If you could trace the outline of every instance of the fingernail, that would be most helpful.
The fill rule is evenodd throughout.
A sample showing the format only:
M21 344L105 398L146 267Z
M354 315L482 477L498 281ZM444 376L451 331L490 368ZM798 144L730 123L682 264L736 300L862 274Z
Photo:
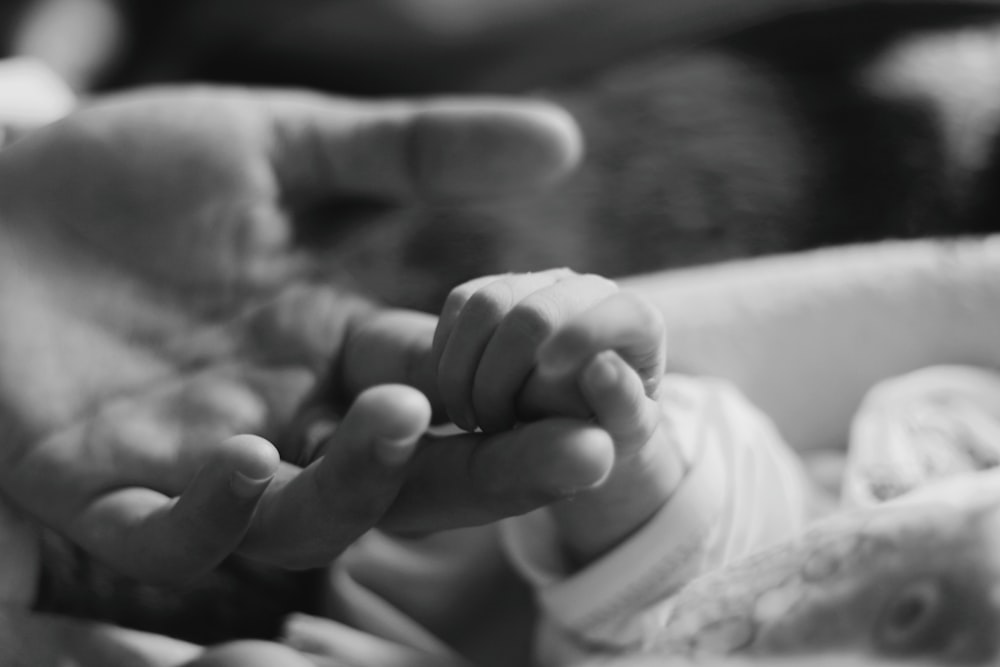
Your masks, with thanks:
M320 646L314 637L321 632L321 628L313 628L317 624L307 616L300 614L291 614L284 622L280 638L282 644L301 651L309 652L314 651L323 653L316 650Z
M233 493L237 496L244 499L249 499L254 498L260 495L273 479L274 475L270 475L264 478L252 478L238 471L234 471L231 476L230 481L230 487Z
M376 457L385 465L392 467L397 467L407 462L411 457L415 448L415 443L414 439L409 437L403 438L390 438L386 437L377 439L374 444Z
M472 411L464 407L461 412L455 415L453 419L454 424L464 431L471 432L476 429L476 418Z
M285 620L278 639L283 645L309 655L309 664L318 667L332 667L346 663L334 660L334 656L339 655L341 646L359 642L360 632L326 619L295 613ZM368 664L375 664L378 660L371 660Z
M620 379L620 372L612 351L606 351L599 354L590 362L585 370L583 375L585 383L595 389L609 389L617 386Z

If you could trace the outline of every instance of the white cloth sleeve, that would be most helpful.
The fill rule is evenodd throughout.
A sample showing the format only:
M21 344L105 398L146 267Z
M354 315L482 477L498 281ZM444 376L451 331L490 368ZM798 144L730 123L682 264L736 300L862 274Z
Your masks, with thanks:
M573 572L565 560L549 513L544 510L506 521L502 527L504 545L515 566L535 589L542 615L536 650L539 665L570 665L596 652L627 652L652 642L664 622L668 599L694 577L800 532L810 515L813 489L800 463L765 416L748 403L734 387L721 381L680 376L667 376L661 401L678 446L692 464L680 487L659 512L636 533L610 553L580 571Z

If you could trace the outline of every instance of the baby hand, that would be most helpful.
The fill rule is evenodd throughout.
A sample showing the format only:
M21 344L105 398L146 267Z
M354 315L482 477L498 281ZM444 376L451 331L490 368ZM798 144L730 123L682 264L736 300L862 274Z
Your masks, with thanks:
M598 351L615 350L638 375L648 396L654 396L665 368L664 324L658 312L645 302L619 292L614 282L595 275L581 275L564 268L545 272L482 277L457 287L447 298L435 333L432 352L440 398L450 419L466 430L500 431L511 428L515 423L554 415L585 418L595 413L580 394L576 376Z
M591 275L577 275L565 269L540 273L489 277L473 281L454 290L447 300L434 340L439 390L450 417L463 428L502 429L533 418L554 415L591 417L610 434L615 446L615 462L609 477L598 487L552 508L569 554L580 563L592 560L624 539L661 508L680 481L686 467L680 453L668 438L661 409L655 398L665 367L665 328L659 312L639 297L619 292L613 282Z

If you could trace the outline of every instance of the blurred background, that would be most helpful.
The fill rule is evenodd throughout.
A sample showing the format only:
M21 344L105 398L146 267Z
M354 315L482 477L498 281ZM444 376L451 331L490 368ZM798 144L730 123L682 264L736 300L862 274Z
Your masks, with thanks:
M435 309L452 284L482 273L565 265L615 276L731 258L884 238L981 233L996 229L998 217L996 130L1000 105L1000 3L819 0L143 0L8 0L0 10L3 53L43 63L81 97L150 84L200 82L299 87L374 97L471 92L533 95L556 99L574 114L585 131L588 161L575 177L550 193L471 209L459 203L403 212L392 202L349 202L329 215L365 215L373 222L353 237L337 239L336 258L345 279L373 295L404 305Z

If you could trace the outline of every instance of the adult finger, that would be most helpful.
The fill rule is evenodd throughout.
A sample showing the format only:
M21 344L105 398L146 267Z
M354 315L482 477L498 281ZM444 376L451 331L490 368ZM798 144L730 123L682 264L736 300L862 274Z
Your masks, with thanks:
M664 373L666 362L666 329L661 313L643 299L627 292L622 292L604 300L593 308L583 312L562 328L538 350L539 373L545 376L560 377L578 370L595 355L604 350L613 349L639 374L649 396L655 396Z
M257 430L268 422L271 402L248 388L241 369L214 369L165 383L106 404L97 413L25 448L22 452L6 461L0 476L0 482L10 498L42 522L79 543L100 558L141 579L178 580L188 579L213 566L239 543L261 493L278 465L278 453L270 443L258 438L228 439L236 433Z
M374 309L351 295L320 286L300 286L287 291L271 304L240 324L244 351L265 368L273 364L280 368L299 367L313 379L310 391L300 395L294 412L285 422L276 442L285 460L301 465L311 462L316 443L315 426L325 430L324 422L338 421L344 410L365 390L385 384L407 384L430 398L438 393L430 365L431 342L436 320L432 316L414 311ZM254 383L254 387L261 395L272 395L266 383ZM444 416L439 401L432 405L437 416Z
M563 382L561 378L550 384L547 378L532 378L539 347L551 336L580 313L617 291L617 287L612 281L593 274L577 275L573 274L532 293L511 309L483 350L469 394L480 426L486 431L497 431L509 428L519 419L535 415L557 414L584 418L590 413L579 399L573 382ZM521 396L523 390L530 391L535 384L534 394ZM529 412L517 410L519 404L529 408ZM546 386L538 387L539 380Z
M482 424L474 407L473 389L481 359L497 330L518 304L534 293L555 284L572 274L568 270L561 269L539 273L499 276L477 279L455 289L446 300L434 339L434 364L437 370L437 387L448 415L460 427L471 431ZM508 374L515 375L521 370L520 382L524 381L528 370L519 365Z
M304 93L274 92L265 99L274 138L273 165L284 192L292 196L292 206L318 202L334 196L358 196L394 199L459 199L505 195L543 187L567 173L581 159L580 133L567 112L541 101L493 99L442 99L419 102L353 102Z
M483 289L495 282L513 278L516 274L497 274L484 276L470 280L452 289L446 298L439 315L437 328L434 333L433 350L436 359L440 359L451 336L452 331L460 316L472 298ZM539 288L552 284L561 279L576 274L569 268L557 268L527 275L538 281Z
M265 369L298 367L325 381L324 395L312 397L329 409L332 401L340 409L367 388L384 384L407 384L418 388L429 397L436 393L430 366L431 342L437 320L433 316L413 311L384 309L350 291L326 284L296 284L285 289L267 303L247 314L232 326L231 331L239 341L240 353ZM263 394L268 394L265 384L253 383L254 388Z
M430 407L425 397L413 388L399 385L372 388L360 396L325 445L325 454L302 471L286 467L264 499L240 552L248 556L288 568L306 568L326 565L362 534L376 524L397 495L417 443L430 423Z
M285 624L282 642L305 653L334 659L341 663L358 667L471 667L466 662L452 653L436 652L414 648L371 635L327 619L303 614L295 614L288 618Z
M533 423L499 434L465 434L429 439L423 443L410 465L405 483L380 525L389 530L420 533L483 524L530 511L593 487L606 478L614 461L613 445L606 431L574 420L552 419Z
M174 667L200 653L201 647L167 637L100 623L39 613L6 605L0 612L0 665L43 667L61 666L88 667L120 667L126 664L130 667Z
M279 454L268 442L255 436L236 436L221 444L179 497L172 498L150 488L132 487L113 489L101 494L86 504L62 527L74 541L124 573L146 581L175 583L189 580L213 568L236 549L250 525L258 504L279 465Z
M201 655L192 661L184 663L183 667L351 667L351 663L337 661L327 657L311 656L277 643L257 640L242 640L210 648Z

